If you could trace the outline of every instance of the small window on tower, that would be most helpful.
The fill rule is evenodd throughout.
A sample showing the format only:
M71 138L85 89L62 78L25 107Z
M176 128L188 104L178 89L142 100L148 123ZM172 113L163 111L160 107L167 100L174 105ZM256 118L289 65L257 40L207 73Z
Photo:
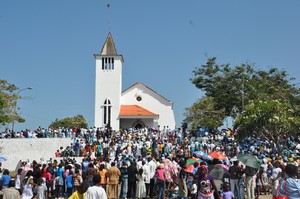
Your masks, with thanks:
M142 99L142 97L141 96L137 96L136 99L137 101L141 101Z

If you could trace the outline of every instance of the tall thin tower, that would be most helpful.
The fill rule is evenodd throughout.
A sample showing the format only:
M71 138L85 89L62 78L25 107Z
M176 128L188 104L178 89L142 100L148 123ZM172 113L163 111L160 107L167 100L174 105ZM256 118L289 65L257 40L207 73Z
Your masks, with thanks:
M119 116L120 110L120 101L122 89L122 70L123 56L117 53L111 33L109 33L105 42L103 46L100 54L95 54L96 64L95 99L95 127L110 127L114 130L119 130L120 124Z

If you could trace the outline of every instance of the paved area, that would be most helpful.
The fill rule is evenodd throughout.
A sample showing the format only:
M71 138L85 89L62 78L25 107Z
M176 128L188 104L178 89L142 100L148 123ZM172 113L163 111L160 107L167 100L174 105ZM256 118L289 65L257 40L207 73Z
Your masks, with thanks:
M272 195L260 195L259 199L272 199Z

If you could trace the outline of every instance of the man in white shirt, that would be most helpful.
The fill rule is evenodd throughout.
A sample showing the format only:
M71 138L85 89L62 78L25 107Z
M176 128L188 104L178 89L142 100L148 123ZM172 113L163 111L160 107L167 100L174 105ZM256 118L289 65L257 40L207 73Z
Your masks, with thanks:
M105 191L101 186L100 184L101 178L99 174L95 174L93 178L93 183L94 185L88 188L87 192L86 193L86 199L99 199L99 198L103 199L107 199L107 196Z
M149 157L148 159L148 163L147 165L149 166L150 174L150 192L149 190L150 194L149 192L151 199L153 196L154 187L155 181L155 173L157 166L156 162L154 161L154 157Z
M146 164L146 162L144 159L142 162L143 175L145 180L146 190L146 196L150 196L150 183L151 179L150 174L150 166Z

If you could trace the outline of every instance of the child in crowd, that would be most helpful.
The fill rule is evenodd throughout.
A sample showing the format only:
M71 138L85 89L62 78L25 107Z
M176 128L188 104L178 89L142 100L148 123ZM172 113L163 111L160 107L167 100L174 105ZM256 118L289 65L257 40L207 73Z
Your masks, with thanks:
M197 182L195 178L193 181L193 183L190 191L191 199L196 199L197 197Z
M186 184L188 189L189 197L191 194L192 187L193 185L194 177L192 173L188 173L188 178L187 176Z
M234 198L234 194L231 192L230 188L230 184L228 183L224 183L223 191L222 195L222 199L233 199Z
M46 198L46 194L47 188L44 182L43 178L39 178L37 181L37 186L35 187L36 199L44 199Z

